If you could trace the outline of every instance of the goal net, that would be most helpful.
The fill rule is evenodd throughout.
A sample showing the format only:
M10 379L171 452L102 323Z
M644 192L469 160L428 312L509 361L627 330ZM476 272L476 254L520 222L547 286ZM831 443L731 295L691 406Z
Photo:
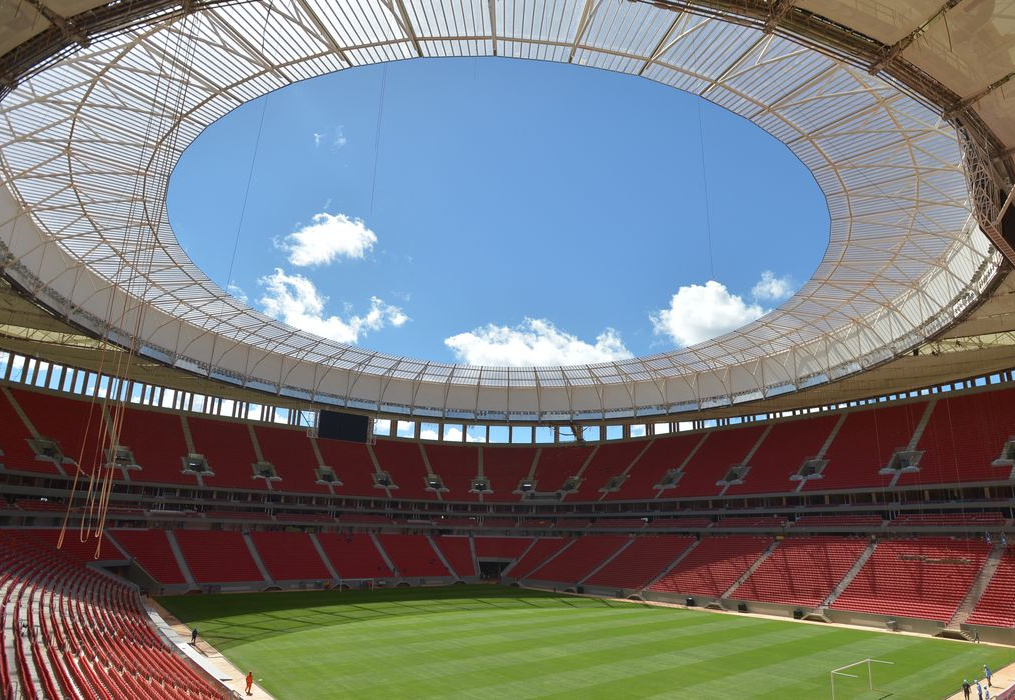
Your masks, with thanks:
M875 676L878 665L893 665L893 662L868 658L830 671L831 695L832 700L879 700L892 697L893 693L878 687Z

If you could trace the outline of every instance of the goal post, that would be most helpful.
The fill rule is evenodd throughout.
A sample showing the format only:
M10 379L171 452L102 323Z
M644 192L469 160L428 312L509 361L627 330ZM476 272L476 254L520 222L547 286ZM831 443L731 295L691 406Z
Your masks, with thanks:
M894 662L869 658L835 669L830 672L831 696L831 700L836 700L836 678L848 678L860 680L863 677L859 674L866 673L866 691L873 692L880 689L876 688L874 684L873 669L874 664L894 665Z

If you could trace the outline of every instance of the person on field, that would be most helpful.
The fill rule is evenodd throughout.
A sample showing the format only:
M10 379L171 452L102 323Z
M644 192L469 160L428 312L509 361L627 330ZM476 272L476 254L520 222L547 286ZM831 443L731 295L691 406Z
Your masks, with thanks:
M246 677L246 684L245 689L248 696L252 695L252 688L254 680L252 671L249 671Z
M193 628L191 632L191 644L195 646L198 638L198 632L197 628Z
M963 695L965 700L970 700L970 693L971 687L967 679L964 679L962 686Z
M983 669L984 673L988 686L993 688L991 679L992 677L992 673L988 666L984 664Z
M978 679L973 682L975 682L979 700L983 700L983 688L980 683Z

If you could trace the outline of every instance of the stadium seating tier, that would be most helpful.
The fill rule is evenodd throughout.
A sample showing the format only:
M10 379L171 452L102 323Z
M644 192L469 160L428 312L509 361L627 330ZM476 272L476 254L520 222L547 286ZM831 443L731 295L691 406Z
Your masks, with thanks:
M701 540L672 570L651 586L650 590L663 592L720 597L751 567L773 542L772 537L736 536L711 537Z
M992 547L979 540L953 540L946 538L921 538L916 540L889 540L879 542L871 556L843 592L836 598L831 608L918 618L949 622L976 579Z

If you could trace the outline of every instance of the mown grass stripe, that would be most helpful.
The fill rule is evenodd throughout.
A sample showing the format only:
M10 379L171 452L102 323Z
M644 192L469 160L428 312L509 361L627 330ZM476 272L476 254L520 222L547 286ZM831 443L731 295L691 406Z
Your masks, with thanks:
M456 586L447 588L383 590L371 592L311 592L172 598L162 602L244 669L251 669L280 700L303 698L557 698L794 698L827 697L829 669L870 656L898 662L878 680L896 693L892 700L935 700L949 694L964 673L974 674L984 662L999 668L1015 659L1013 650L880 633L558 595L490 586Z

